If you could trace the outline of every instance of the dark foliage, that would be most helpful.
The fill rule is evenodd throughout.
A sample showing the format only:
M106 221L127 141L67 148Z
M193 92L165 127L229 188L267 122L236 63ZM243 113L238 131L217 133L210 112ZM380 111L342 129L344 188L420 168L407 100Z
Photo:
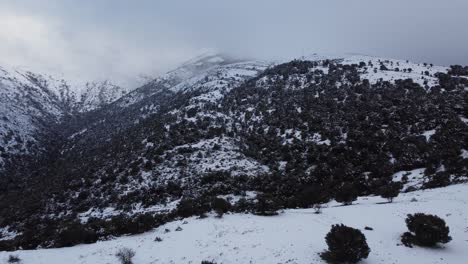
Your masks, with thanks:
M335 197L336 201L344 204L345 205L351 205L353 201L357 200L358 194L358 193L357 189L355 185L351 183L344 183L336 190L335 195Z
M66 247L71 246L82 243L88 244L96 242L98 240L98 236L94 230L85 228L83 225L77 222L72 222L63 228L63 230L59 232L56 244L57 247Z
M407 232L402 235L402 241L404 245L411 247L413 244L425 247L433 247L440 243L447 243L451 241L451 237L449 235L449 228L446 224L444 220L435 215L431 215L420 213L412 215L408 215L406 222L408 228L410 232Z
M256 205L255 212L258 215L266 216L270 216L277 215L277 211L280 207L278 203L277 199L275 199L273 195L267 193L265 194L260 194L257 196L257 200L258 200Z
M9 255L7 262L8 263L20 263L21 261L21 259L16 255Z
M193 199L182 199L178 205L177 210L178 214L183 217L188 217L192 216L196 214L198 210L197 210L195 202Z
M393 202L393 199L398 196L403 186L401 182L389 182L380 188L378 192L381 197L387 199L390 203Z
M326 236L326 240L328 247L328 251L321 254L322 258L329 263L356 263L363 259L367 258L370 252L370 249L367 244L366 239L364 235L360 230L345 226L346 225L334 225L331 230Z
M300 207L308 208L309 207L328 202L330 199L330 190L326 187L319 184L312 184L306 186L299 191L296 198L297 198L297 205Z
M183 218L191 217L191 216L204 214L210 210L210 207L209 200L201 197L200 199L185 198L180 201L177 207L176 212L177 215Z
M424 184L424 187L427 188L437 188L444 187L450 185L451 182L450 177L450 173L446 172L437 172L430 177L429 181Z
M455 65L451 65L453 66L450 66L450 69L448 73L452 75L459 76L468 76L468 66Z
M231 209L231 204L227 201L225 199L219 198L214 198L211 203L211 205L212 209L216 212L219 217L221 217Z

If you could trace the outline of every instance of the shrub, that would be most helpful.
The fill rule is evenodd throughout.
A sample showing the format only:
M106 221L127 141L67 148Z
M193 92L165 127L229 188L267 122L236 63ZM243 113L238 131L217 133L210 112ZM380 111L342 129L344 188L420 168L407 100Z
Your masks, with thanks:
M227 201L225 199L219 198L214 198L212 201L211 205L212 209L216 212L219 217L222 217L224 213L226 213L230 210L231 206L231 204Z
M379 189L379 194L382 198L386 199L391 203L392 203L394 198L398 196L403 186L401 182L391 182L383 186Z
M340 224L342 225L333 225L331 230L326 236L326 242L328 246L328 251L323 252L321 255L322 259L323 259L329 263L356 263L362 259L367 258L370 252L370 248L369 248L364 235L360 230L345 226L346 225Z
M132 234L137 234L145 232L164 222L160 219L156 218L149 214L145 214L139 215L135 217L130 217L126 215L121 214L116 216L112 217L110 221L108 221L105 227L105 234L115 235Z
M301 191L296 195L297 201L297 205L301 207L307 208L314 205L319 204L325 203L329 201L329 192L328 188L322 185L318 184L313 184L315 185L310 185L303 187Z
M450 177L450 173L444 172L439 172L432 176L429 181L424 184L424 188L437 188L444 187L450 185L451 181Z
M429 215L421 213L419 213L412 215L408 215L406 222L409 232L405 232L402 236L402 243L411 248L413 244L425 247L433 247L440 243L447 243L452 240L449 234L449 228L446 224L444 220L439 217L435 215Z
M192 199L187 198L180 201L177 207L177 211L178 215L185 218L188 217L192 216L196 214L195 203L196 202Z
M335 195L335 199L336 201L344 204L345 205L351 205L353 201L357 200L358 195L355 187L354 184L350 183L345 183L336 191Z
M73 222L65 224L63 228L58 235L58 238L55 243L57 247L67 247L82 243L87 244L93 243L97 241L99 237L93 230L88 229L82 224L78 222Z
M237 201L231 210L235 211L236 212L243 212L252 211L255 205L253 201L245 199L246 198L242 198Z
M133 262L132 260L136 253L132 249L126 248L121 248L116 254L116 256L119 260L121 264L133 264Z
M315 204L313 205L314 213L317 214L321 214L322 212L322 205L320 204Z
M258 194L257 197L256 210L255 214L265 216L269 216L278 215L277 211L279 207L277 202L271 194Z
M208 201L205 197L201 197L197 199L197 200L189 198L185 198L180 201L177 207L177 215L182 217L185 218L190 217L196 215L200 215L204 213L209 211L210 207L209 200Z
M20 263L21 261L21 259L16 255L9 255L7 262L10 263Z

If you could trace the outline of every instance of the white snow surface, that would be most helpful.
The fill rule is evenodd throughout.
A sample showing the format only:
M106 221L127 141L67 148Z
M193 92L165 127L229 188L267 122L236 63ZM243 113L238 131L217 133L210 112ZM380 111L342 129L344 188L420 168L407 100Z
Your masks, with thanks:
M5 85L14 87L18 90L25 89L25 87L42 90L42 93L48 93L48 95L62 101L70 101L78 107L81 112L94 110L103 104L107 104L115 101L130 91L130 89L121 87L114 84L110 80L96 81L89 81L85 80L77 81L73 79L68 79L62 74L58 73L54 73L55 75L33 72L25 67L12 67L0 66L0 81ZM58 114L57 111L51 111L51 113ZM16 91L17 93L22 91Z
M371 83L375 83L381 80L393 82L400 79L413 79L414 82L424 86L432 87L438 84L438 80L435 76L436 73L441 72L445 73L448 71L448 67L440 66L436 66L429 63L417 63L406 60L383 58L373 56L358 54L313 54L302 58L302 59L314 61L329 60L336 60L343 64L358 64L361 62L365 62L366 66L361 72L361 79L368 79ZM380 70L381 65L387 66L388 70ZM369 67L369 62L371 62L373 66ZM411 72L406 70L411 69Z
M384 203L381 197L362 197L352 206L341 206L334 202L328 204L321 214L314 214L313 209L301 209L287 210L277 216L267 217L244 214L226 215L220 219L213 216L203 219L190 218L169 223L151 231L140 235L122 237L89 245L80 245L68 248L29 250L13 252L0 252L0 261L6 261L9 255L17 255L23 260L23 264L31 263L36 264L97 264L118 263L115 254L121 247L132 248L136 253L134 264L169 263L200 263L203 259L225 264L234 263L254 263L258 264L285 263L324 263L317 254L327 249L324 238L332 225L341 223L362 230L366 237L371 251L369 258L360 263L367 264L386 263L464 264L468 258L468 184L461 184L443 188L402 194L391 204ZM444 218L450 228L451 242L434 249L429 249L418 247L410 248L400 245L400 235L407 230L405 223L406 215L418 212L434 214ZM373 227L373 231L364 230L365 226ZM162 238L161 242L154 242L156 237ZM180 226L182 231L175 231Z
M404 191L411 187L418 189L421 188L427 179L424 176L425 168L418 168L420 169L416 169L409 171L402 171L395 173L392 177L393 181L397 182L401 182L403 181L403 177L406 176L407 180L408 181L404 183L403 190Z
M426 141L430 141L431 137L436 133L436 131L434 128L433 130L429 130L424 132L422 135L425 136L426 140Z
M175 148L165 153L165 161L154 169L161 179L167 180L185 178L181 176L189 174L189 172L206 172L229 171L232 176L245 175L249 175L253 176L269 172L269 167L260 164L255 160L249 158L242 154L234 139L226 137L215 137L215 138L200 141L194 144L182 145ZM178 154L178 150L190 148L191 152L184 154ZM186 161L185 167L178 166L177 163L182 160Z

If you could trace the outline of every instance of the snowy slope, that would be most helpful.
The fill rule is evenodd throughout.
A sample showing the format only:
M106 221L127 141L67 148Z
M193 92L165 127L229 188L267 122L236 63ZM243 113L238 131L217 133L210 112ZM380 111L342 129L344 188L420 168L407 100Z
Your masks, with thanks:
M0 67L0 154L4 154L0 157L0 170L7 155L27 154L37 142L37 133L49 123L57 122L60 117L64 112L59 99L48 87L50 80L28 72L23 72L13 69L7 70ZM61 84L57 82L53 86L60 86Z
M116 101L129 92L130 90L116 85L111 82L106 80L101 82L87 82L78 86L77 89L77 100L75 104L78 111L81 112L85 112L95 110L103 106L111 103Z
M34 152L40 132L44 132L53 124L59 122L64 115L94 110L119 98L127 92L122 88L114 85L108 81L100 82L75 83L71 84L65 80L48 75L34 73L24 68L14 67L0 67L0 170L6 156L27 154Z
M121 107L128 107L154 95L162 89L167 89L173 92L182 92L196 91L200 90L204 93L212 92L206 96L210 98L214 97L217 98L221 92L227 92L227 88L233 88L242 81L255 76L265 69L269 65L265 62L255 61L239 61L228 56L215 53L207 53L199 56L184 63L179 67L164 74L158 77L139 88L122 97L116 104Z
M64 107L74 108L72 110L82 112L94 110L105 104L112 103L129 92L129 89L118 86L107 80L103 81L73 80L69 80L61 74L53 75L34 72L24 67L12 67L0 66L0 78L2 82L11 86L19 88L18 91L25 87L30 87L36 89L40 89L50 97L58 101Z
M247 158L240 150L234 139L225 137L221 138L216 137L208 140L202 140L194 144L190 144L178 146L164 154L167 157L165 162L158 165L154 170L158 171L159 177L166 180L183 178L184 175L189 174L206 173L220 171L230 171L232 176L243 175L253 176L264 173L269 171L268 167L262 165L256 160ZM178 151L187 148L193 151L188 155L177 155ZM182 159L186 160L186 165L182 168L176 164Z
M366 236L371 250L369 258L361 263L417 263L460 264L465 263L468 256L466 249L468 245L468 185L464 184L438 189L401 194L393 204L382 204L383 200L378 197L362 197L352 206L342 207L333 202L318 215L310 209L287 210L278 216L270 217L237 214L224 216L221 220L212 216L205 219L191 218L166 224L150 232L141 235L124 237L108 241L102 241L92 245L82 245L69 248L8 252L0 252L0 259L5 261L10 254L18 255L22 259L24 264L32 263L37 264L88 263L93 264L116 263L115 253L119 248L128 247L136 251L135 263L200 263L203 259L225 264L234 263L323 263L316 254L326 249L324 238L332 224L342 223L362 230ZM451 242L437 249L409 248L400 245L399 236L407 230L404 221L407 214L417 212L436 214L445 219L450 228ZM364 231L365 226L373 227L374 231ZM155 237L161 237L163 242L154 242ZM175 231L180 226L183 231Z
M129 93L96 115L97 119L82 127L78 127L69 137L71 147L62 152L74 154L79 147L87 144L102 134L106 140L100 139L97 145L107 141L108 137L117 131L130 127L136 124L151 121L152 115L161 112L161 101L164 95L161 91L168 93L170 98L175 97L179 94L193 94L185 105L178 107L169 104L169 109L174 109L166 114L175 120L167 125L165 132L175 130L178 126L189 127L196 127L200 120L220 120L217 127L222 127L225 120L230 120L229 116L225 115L217 109L207 110L209 105L221 101L226 94L247 80L258 75L268 67L267 62L245 61L236 61L222 55L208 54L196 58L184 64L178 68ZM268 167L264 166L257 161L247 157L240 149L238 140L230 137L214 137L197 140L188 144L176 144L170 149L164 152L162 159L149 170L140 172L141 181L131 181L127 184L113 188L123 193L134 191L142 191L146 188L161 186L171 180L182 180L182 184L190 184L195 175L216 172L225 172L230 171L233 175L244 175L255 176L269 171ZM140 142L145 147L140 150L134 150L134 156L133 160L137 161L145 157L145 153L153 151L158 147L150 135L146 135ZM100 207L83 214L82 217L95 216L105 216L106 212L99 213ZM152 207L145 211L158 211L160 207ZM111 207L112 212L117 213L116 209ZM179 166L183 161L185 166ZM186 114L193 111L193 115ZM145 161L152 160L144 158Z
M438 84L436 73L441 72L446 73L449 68L442 66L437 66L427 63L416 63L408 60L392 59L366 55L354 54L330 55L322 55L315 54L303 57L302 59L315 61L330 60L335 60L343 64L358 64L365 61L366 65L360 72L362 79L368 79L371 83L375 83L380 80L393 82L396 80L413 79L414 83L418 83L423 87L427 86L431 87ZM381 69L382 64L387 68L386 70Z

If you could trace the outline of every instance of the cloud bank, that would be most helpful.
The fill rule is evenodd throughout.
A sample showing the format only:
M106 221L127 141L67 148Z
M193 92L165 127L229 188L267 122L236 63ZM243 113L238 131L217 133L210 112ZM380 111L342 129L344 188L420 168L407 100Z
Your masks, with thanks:
M264 59L280 59L297 57L314 53L343 53L352 52L385 57L400 58L443 65L458 64L468 64L468 15L468 1L460 0L444 1L440 0L386 1L364 0L355 1L343 0L316 1L304 0L283 1L277 0L249 0L228 1L208 0L188 1L176 0L172 1L80 0L0 0L0 65L23 65L36 71L51 73L60 72L71 78L91 80L111 79L124 86L137 85L140 76L154 76L167 70L207 49L214 49L237 56Z

